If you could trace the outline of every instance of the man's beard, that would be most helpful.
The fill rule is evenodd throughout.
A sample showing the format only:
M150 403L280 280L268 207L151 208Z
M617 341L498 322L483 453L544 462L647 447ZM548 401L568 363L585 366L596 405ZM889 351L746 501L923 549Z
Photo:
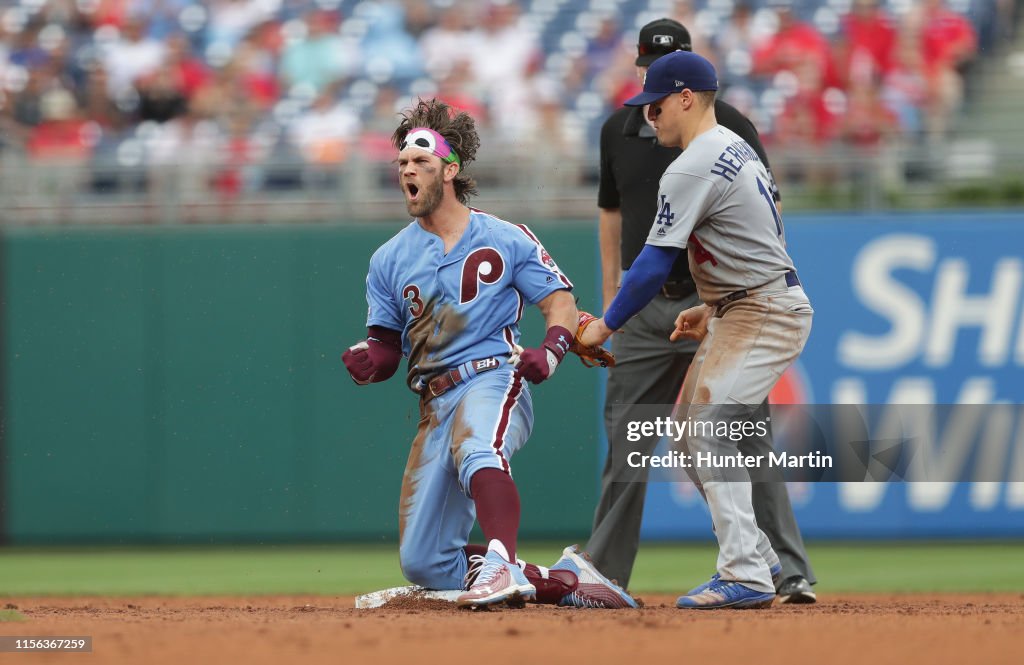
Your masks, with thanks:
M424 186L419 193L420 195L417 201L407 201L407 211L411 216L419 218L426 217L434 213L441 204L443 197L443 177L439 174L432 182Z

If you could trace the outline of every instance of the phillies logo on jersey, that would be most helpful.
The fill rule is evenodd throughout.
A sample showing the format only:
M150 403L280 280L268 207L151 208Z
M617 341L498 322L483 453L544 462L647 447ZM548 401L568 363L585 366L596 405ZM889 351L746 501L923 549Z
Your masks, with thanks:
M474 300L479 294L481 284L496 284L504 274L505 264L501 254L495 249L491 247L484 247L474 251L464 260L461 276L461 283L460 304L465 304Z

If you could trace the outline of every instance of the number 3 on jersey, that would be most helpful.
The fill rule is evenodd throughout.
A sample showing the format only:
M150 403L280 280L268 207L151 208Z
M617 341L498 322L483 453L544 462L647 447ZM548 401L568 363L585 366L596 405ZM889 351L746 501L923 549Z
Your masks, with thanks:
M767 188L760 178L756 177L760 194L765 198L769 206L776 224L777 230L777 234L781 237L783 231L781 219L776 206Z
M408 301L408 308L412 317L417 319L423 312L424 308L424 304L421 298L419 287L413 283L404 287L402 294L404 300Z

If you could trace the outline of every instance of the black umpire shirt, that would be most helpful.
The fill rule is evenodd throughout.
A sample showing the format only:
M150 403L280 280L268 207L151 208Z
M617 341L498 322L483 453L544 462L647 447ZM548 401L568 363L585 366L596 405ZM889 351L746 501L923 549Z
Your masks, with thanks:
M643 107L623 107L612 114L602 126L600 141L600 179L598 206L604 209L619 209L622 216L621 251L621 264L624 271L630 267L644 246L657 213L657 203L660 178L669 165L682 153L681 149L658 145L654 130L643 117ZM715 112L718 123L739 135L755 150L767 169L769 165L766 153L752 122L732 106L720 100L715 100ZM682 252L676 262L667 281L685 283L689 292L695 291L688 267L687 252ZM779 201L778 191L773 180L772 187L774 198Z

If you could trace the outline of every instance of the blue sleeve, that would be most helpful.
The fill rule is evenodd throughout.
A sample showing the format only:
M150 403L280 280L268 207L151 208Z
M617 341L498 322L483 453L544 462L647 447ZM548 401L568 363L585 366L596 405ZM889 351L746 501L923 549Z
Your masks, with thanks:
M660 290L666 280L681 249L676 247L667 247L646 245L625 275L621 288L604 314L605 323L612 330L619 329L649 303Z
M516 235L516 244L517 264L514 279L514 286L530 305L535 304L557 290L572 290L573 286L569 279L565 276L531 230L524 225L517 225L523 234L521 238Z
M399 303L395 301L393 291L382 265L383 261L376 252L371 259L366 281L366 297L368 308L366 326L378 326L397 331L404 331L404 326Z

